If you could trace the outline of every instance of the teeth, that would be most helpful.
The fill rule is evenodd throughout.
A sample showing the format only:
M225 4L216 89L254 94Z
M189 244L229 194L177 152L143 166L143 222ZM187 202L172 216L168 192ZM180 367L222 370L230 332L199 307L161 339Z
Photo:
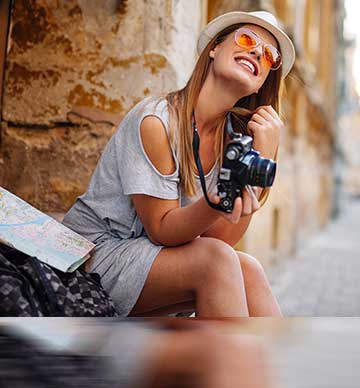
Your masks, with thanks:
M255 74L255 66L249 61L245 59L236 59L236 61L243 64L248 67L250 71L254 74Z

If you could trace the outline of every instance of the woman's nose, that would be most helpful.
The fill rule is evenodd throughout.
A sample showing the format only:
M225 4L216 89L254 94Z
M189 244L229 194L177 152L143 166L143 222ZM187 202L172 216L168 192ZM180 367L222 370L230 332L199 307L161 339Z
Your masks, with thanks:
M259 46L253 49L249 52L251 55L255 56L258 61L260 61L262 53L262 46Z

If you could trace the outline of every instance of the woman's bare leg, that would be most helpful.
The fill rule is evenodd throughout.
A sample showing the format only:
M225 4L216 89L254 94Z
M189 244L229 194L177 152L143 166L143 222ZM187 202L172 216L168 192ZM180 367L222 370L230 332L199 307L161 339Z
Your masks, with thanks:
M135 306L130 315L145 315L149 312L180 303L195 301L197 317L217 317L248 316L248 310L243 277L237 253L227 244L217 239L200 237L189 243L176 247L162 249L153 264L141 294Z
M249 311L250 316L282 316L282 314L278 303L272 292L268 279L262 266L257 259L247 254L241 252L237 252L240 262L244 278L244 281L246 292Z

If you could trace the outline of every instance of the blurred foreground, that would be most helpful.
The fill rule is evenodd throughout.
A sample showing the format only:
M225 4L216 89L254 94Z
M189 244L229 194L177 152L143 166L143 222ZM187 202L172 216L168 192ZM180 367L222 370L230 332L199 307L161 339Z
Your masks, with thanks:
M272 387L308 387L358 387L360 376L360 352L357 345L360 335L360 318L284 319L250 319L218 321L170 320L125 321L84 319L8 319L0 321L0 386L25 387L166 387L226 388L231 387L263 388Z

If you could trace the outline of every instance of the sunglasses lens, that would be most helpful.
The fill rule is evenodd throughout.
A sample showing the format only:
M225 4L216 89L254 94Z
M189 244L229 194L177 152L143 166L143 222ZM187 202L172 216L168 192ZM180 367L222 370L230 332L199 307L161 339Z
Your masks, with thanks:
M239 30L238 30L235 37L236 41L237 44L241 47L249 48L251 47L255 47L258 43L255 37L253 36L249 33Z
M268 67L273 70L277 70L281 66L282 62L281 54L279 52L275 47L269 44L266 44L254 33L252 31L245 28L241 28L236 31L235 36L235 40L237 45L245 49L251 49L257 47L261 44L263 47L263 58Z
M281 65L282 62L280 53L278 51L275 47L268 45L264 47L264 57L266 62L271 69L274 70L278 69Z

